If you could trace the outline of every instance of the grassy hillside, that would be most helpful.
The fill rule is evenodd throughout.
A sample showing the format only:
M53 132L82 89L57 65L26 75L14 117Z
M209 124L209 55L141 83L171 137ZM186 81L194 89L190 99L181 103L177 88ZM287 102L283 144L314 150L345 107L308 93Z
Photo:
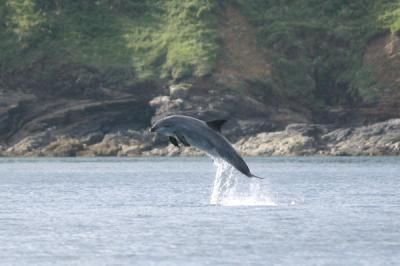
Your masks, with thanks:
M57 74L57 70L66 64L76 66L78 73L72 73L72 76L78 76L82 79L90 78L87 67L103 73L100 75L112 83L147 79L154 80L166 80L202 76L210 73L218 49L215 38L215 1L207 0L175 1L106 1L66 1L11 0L0 3L0 15L2 19L0 27L0 61L2 73L16 70L29 69L33 66L41 68L40 74L49 78ZM37 64L45 61L46 66Z
M293 0L266 1L222 0L117 0L80 1L72 0L5 0L0 2L0 87L4 89L45 89L50 92L61 90L73 90L77 87L91 87L104 86L114 88L133 86L142 81L150 81L158 83L189 82L202 77L210 77L215 69L218 58L223 56L218 27L223 9L230 5L239 10L255 28L258 45L266 51L272 66L271 75L244 80L245 87L250 87L249 93L255 90L270 98L295 99L314 106L347 104L379 98L380 84L370 75L369 70L362 66L362 58L365 46L372 37L386 29L397 31L400 27L400 0L359 0L349 1Z
M309 97L314 101L320 101L326 104L335 104L357 100L357 96L361 96L365 99L370 99L376 96L372 87L374 82L361 66L362 54L367 43L373 36L387 28L397 29L400 17L398 9L400 1L377 1L363 0L349 1L295 0L291 1L237 1L239 8L244 11L253 24L260 29L258 37L259 43L273 51L276 72L273 80L276 87L287 91L288 95Z

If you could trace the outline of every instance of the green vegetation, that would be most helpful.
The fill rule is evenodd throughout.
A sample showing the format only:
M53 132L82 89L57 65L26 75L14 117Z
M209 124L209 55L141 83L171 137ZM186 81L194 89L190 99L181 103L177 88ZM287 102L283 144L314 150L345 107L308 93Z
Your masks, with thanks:
M362 65L362 55L367 42L371 37L385 29L400 30L400 0L343 0L337 1L315 0L257 0L253 1L239 0L99 0L95 1L87 0L2 0L0 4L0 87L16 88L49 86L49 90L63 90L75 87L96 87L99 83L112 87L126 87L141 81L166 82L179 82L192 80L212 74L221 48L217 35L218 14L227 5L236 6L258 30L257 37L259 46L267 49L273 67L271 76L257 79L249 76L248 86L254 86L258 95L264 90L264 97L274 95L281 98L297 99L313 106L347 104L362 99L375 99L380 92L379 85Z
M362 0L347 1L301 0L255 1L238 0L237 3L254 25L260 29L259 38L259 43L263 46L274 51L275 83L287 96L300 97L311 102L319 102L325 104L333 104L352 103L359 96L367 100L374 99L379 93L375 82L365 69L361 67L363 50L371 37L389 27L394 30L398 29L400 21L399 9L394 9L400 2L387 0L380 1Z
M136 80L157 79L172 79L177 80L187 77L197 77L206 75L211 73L218 49L215 36L215 3L211 0L161 1L163 0L117 1L106 0L90 1L7 0L0 3L0 15L2 19L0 26L0 64L2 72L25 69L44 60L49 67L42 69L43 76L48 73L55 74L54 70L66 64L71 64L85 72L86 67L94 68L101 72L133 72Z
M390 28L393 32L395 32L400 30L400 1L396 3L392 3L391 5L387 5L387 10L380 18L384 25L385 25Z

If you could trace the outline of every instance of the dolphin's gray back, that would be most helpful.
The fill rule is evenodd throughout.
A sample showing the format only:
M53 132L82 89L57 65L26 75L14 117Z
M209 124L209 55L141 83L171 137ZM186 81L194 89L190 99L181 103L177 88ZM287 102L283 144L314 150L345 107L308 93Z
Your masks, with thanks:
M182 134L189 143L189 144L198 148L213 156L219 157L223 159L233 166L238 170L247 176L252 176L248 167L246 163L229 142L227 139L218 132L211 128L203 121L194 118L183 116L174 116L173 120L174 119L179 126L176 135Z

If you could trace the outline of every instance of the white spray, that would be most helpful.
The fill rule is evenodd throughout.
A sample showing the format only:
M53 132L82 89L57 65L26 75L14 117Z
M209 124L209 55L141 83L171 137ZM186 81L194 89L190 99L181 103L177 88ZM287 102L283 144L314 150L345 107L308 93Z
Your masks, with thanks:
M215 165L217 169L212 191L210 202L211 204L229 206L246 206L255 205L274 206L276 205L267 194L270 194L263 188L262 183L264 180L244 177L229 164L221 159L212 157Z

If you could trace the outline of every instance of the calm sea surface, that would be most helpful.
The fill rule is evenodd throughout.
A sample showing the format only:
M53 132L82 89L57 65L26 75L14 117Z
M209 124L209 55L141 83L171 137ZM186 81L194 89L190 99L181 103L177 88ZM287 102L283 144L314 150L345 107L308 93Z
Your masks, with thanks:
M215 167L209 158L154 158L132 159L111 158L77 159L0 159L0 265L400 265L400 158L247 158L250 168L256 174L267 178L261 181L237 175L236 189L229 192L229 199L218 204L209 204L215 176Z

